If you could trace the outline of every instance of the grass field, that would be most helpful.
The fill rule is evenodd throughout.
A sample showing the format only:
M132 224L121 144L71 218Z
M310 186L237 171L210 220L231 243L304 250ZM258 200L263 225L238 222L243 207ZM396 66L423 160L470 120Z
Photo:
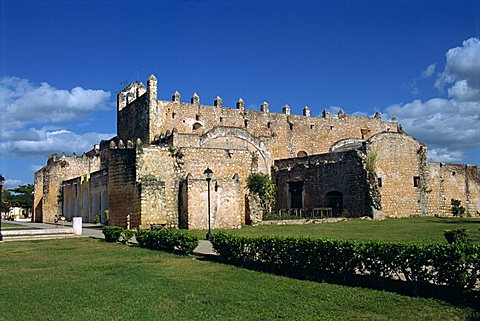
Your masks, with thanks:
M190 257L184 257L91 239L70 239L62 240L0 243L0 320L211 320L473 320L480 316L472 309L455 307L443 302L430 299L408 297L387 292L303 281L243 269Z
M416 242L446 242L442 231L449 229L457 229L464 228L468 230L474 244L480 244L480 219L445 218L427 217L416 217L414 218L391 218L379 221L355 219L334 223L317 224L295 225L281 225L259 226L255 227L249 226L242 226L242 229L229 231L235 233L254 236L265 235L302 236L320 237L366 241L372 240L397 242L395 241ZM191 231L196 235L201 238L205 237L207 231Z

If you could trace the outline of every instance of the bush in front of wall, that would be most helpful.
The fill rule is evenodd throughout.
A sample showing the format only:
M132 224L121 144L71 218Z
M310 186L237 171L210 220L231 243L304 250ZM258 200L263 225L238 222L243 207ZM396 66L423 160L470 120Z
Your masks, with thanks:
M118 242L122 233L124 229L122 227L114 226L104 226L102 229L102 233L104 234L106 243L107 242Z
M184 254L191 254L198 245L198 238L187 233L187 232L174 229L163 228L159 230L141 230L136 233L136 239L139 245L143 247L155 250L160 250L173 253Z

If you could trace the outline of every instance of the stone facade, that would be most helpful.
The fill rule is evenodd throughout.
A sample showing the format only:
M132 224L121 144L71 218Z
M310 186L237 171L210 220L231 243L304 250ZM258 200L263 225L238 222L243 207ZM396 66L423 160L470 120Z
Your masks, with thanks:
M62 203L61 194L62 182L67 180L94 172L100 170L100 161L98 145L93 150L79 157L75 155L70 156L53 154L48 160L47 165L35 173L34 184L34 218L35 222L41 222L45 221L53 222L55 215L62 215L62 210L60 206Z
M480 171L478 166L474 165L435 163L428 162L426 146L405 133L393 132L382 132L371 137L367 140L351 139L343 140L333 145L330 153L299 158L276 160L272 174L277 186L277 210L296 208L301 208L305 210L317 208L333 208L333 216L339 216L345 209L350 216L369 216L373 218L423 216L428 215L451 216L451 198L460 199L469 216L480 217ZM369 157L371 164L369 169Z
M372 117L346 115L342 109L335 116L324 110L321 117L312 117L308 107L304 108L303 115L292 115L288 104L281 113L272 113L267 102L262 103L258 111L246 110L243 98L237 101L234 108L225 107L222 99L218 96L211 105L202 105L198 94L193 94L189 102L182 102L180 93L175 92L170 100L157 100L158 81L152 74L147 81L147 86L137 82L130 84L117 94L117 136L102 142L82 157L52 156L47 165L35 174L35 217L37 221L52 221L54 215L63 213L67 218L79 216L90 222L108 208L110 215L109 224L137 228L147 228L153 225L162 225L172 227L205 228L207 220L206 182L203 177L204 168L210 167L213 171L211 197L214 226L235 228L242 224L261 220L246 187L246 179L253 172L271 173L279 185L278 206L284 208L292 207L287 185L296 181L305 181L305 189L300 195L303 206L336 206L332 200L341 200L353 216L381 216L382 211L387 216L447 214L449 197L455 195L465 203L471 213L478 211L479 194L478 167L461 165L457 170L446 169L453 165L429 165L426 161L426 147L407 135L400 134L397 121L383 121L379 113ZM374 171L365 170L369 151L378 150L379 157ZM449 175L452 171L458 173L453 180ZM454 181L463 181L460 188ZM63 192L63 202L58 201ZM400 185L402 192L396 191Z
M366 168L364 150L351 150L349 151L335 152L324 154L276 161L272 175L277 187L277 210L295 208L313 211L327 208L332 210L331 216L347 215L354 217L366 216L375 217L381 214L381 207L375 193L371 192L368 172ZM376 184L373 189L378 190Z

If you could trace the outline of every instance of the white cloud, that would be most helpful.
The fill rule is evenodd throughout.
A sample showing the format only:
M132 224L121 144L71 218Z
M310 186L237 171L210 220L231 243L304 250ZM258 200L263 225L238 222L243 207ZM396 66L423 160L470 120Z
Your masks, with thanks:
M469 87L467 81L465 80L461 80L456 82L455 83L452 87L448 89L448 93L449 97L452 97L460 101L479 101L480 99L480 89L477 89Z
M434 148L428 150L428 157L430 161L439 162L448 162L452 163L461 162L464 156L462 151L458 150L450 150L446 148Z
M35 129L29 129L27 133L17 132L14 133L19 133L19 138L7 140L0 143L0 155L5 156L24 156L47 157L53 153L60 153L64 152L70 154L74 152L79 154L92 149L94 144L98 144L103 139L108 139L115 135L113 134L88 133L82 134L77 134L67 130L51 130L43 128L39 130Z
M111 93L101 90L84 89L80 87L76 87L70 90L57 89L46 83L35 85L28 80L15 77L5 77L0 79L0 117L2 125L0 129L0 157L19 157L28 156L45 158L55 152L59 153L63 152L80 154L89 150L102 139L111 138L115 134L102 134L94 132L79 134L70 131L58 126L58 123L73 120L77 122L98 110L105 109ZM28 127L29 124L44 124L41 128Z
M408 103L392 105L386 108L386 113L391 117L397 117L406 131L429 146L429 156L432 160L450 162L458 162L462 160L467 149L480 149L480 39L472 38L464 41L462 46L448 50L446 54L446 65L444 70L439 76L434 86L443 89L447 86L449 98L433 98L427 101L415 100ZM426 73L432 64L424 72Z
M26 185L27 183L21 180L17 179L5 179L4 188L9 189L15 188L19 186L20 185Z
M423 72L422 70L421 77L423 78L427 78L431 77L434 73L435 72L436 64L430 64Z
M30 123L46 123L66 121L83 117L94 111L105 108L111 93L101 90L84 89L80 87L76 87L70 90L61 90L44 83L38 86L33 84L28 80L15 77L5 77L0 80L0 114L3 129L8 128L21 128Z
M471 96L470 94L466 94L466 91L473 90L480 90L480 39L476 38L471 38L464 41L461 47L456 47L447 51L446 56L446 65L444 70L435 83L435 87L441 90L448 84L455 83L452 87L462 87L462 96L463 98ZM457 85L457 82L463 82L463 84Z

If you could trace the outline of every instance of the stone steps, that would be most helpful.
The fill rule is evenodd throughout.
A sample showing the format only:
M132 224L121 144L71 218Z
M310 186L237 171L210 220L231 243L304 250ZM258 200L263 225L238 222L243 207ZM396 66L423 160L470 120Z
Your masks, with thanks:
M26 241L41 240L60 239L76 237L80 237L73 234L74 233L70 234L62 233L64 234L44 234L30 235L8 236L4 236L3 239L4 242L11 241Z

